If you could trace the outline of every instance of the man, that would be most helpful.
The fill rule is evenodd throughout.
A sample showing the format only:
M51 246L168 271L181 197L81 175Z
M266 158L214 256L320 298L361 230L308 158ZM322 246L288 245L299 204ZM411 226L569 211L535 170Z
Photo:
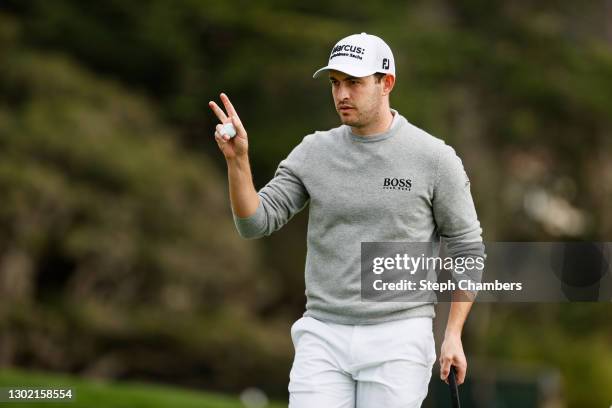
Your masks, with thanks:
M307 302L305 314L290 328L296 356L289 376L290 408L419 407L425 397L436 355L432 330L433 302L364 302L361 297L360 262L361 242L434 242L444 238L455 251L452 256L461 255L461 242L482 242L480 229L463 166L452 148L414 126L390 106L389 97L396 80L394 58L389 46L379 37L362 33L343 38L332 50L328 64L313 75L328 72L334 103L343 126L306 136L280 164L273 179L258 192L254 188L249 164L247 133L227 96L220 94L227 113L212 101L209 105L221 122L233 124L237 135L231 139L221 124L216 127L215 138L227 162L231 206L238 231L244 238L258 238L276 231L309 204L308 245L305 273ZM464 383L467 367L461 340L462 328L472 302L451 302L450 314L440 354L441 378L446 381L452 364L456 367L458 384ZM403 188L387 188L384 178L410 178Z

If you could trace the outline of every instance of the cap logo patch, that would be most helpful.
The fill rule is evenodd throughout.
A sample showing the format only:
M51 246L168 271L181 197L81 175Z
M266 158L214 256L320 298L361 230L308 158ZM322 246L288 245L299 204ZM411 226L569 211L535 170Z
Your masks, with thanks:
M386 69L385 70L389 69L389 60L388 58L384 58L382 61L382 69Z
M346 56L357 59L362 60L365 53L365 48L352 45L348 44L343 44L333 47L329 60L331 60L336 57Z

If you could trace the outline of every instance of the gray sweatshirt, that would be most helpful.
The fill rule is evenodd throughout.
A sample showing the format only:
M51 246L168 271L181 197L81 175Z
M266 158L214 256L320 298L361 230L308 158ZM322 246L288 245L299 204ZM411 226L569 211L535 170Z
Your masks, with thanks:
M394 118L388 132L364 137L353 134L349 126L344 125L330 130L307 135L279 165L273 179L258 192L260 203L255 213L247 218L233 217L238 231L243 238L257 238L269 235L280 228L309 204L309 215L305 272L306 316L341 324L370 324L412 317L434 317L433 302L368 302L361 299L361 242L439 242L443 237L450 256L461 256L463 252L471 252L463 243L482 242L480 226L471 196L468 179L461 161L450 146L408 122L403 116L393 110ZM485 252L474 254L470 255L482 256Z

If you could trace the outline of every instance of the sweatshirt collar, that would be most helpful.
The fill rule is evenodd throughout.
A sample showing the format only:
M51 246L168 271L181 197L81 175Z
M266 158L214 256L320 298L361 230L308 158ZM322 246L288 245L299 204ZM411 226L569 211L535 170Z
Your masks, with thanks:
M397 129L400 124L400 115L395 109L391 109L393 117L390 127L384 132L376 134L365 136L358 135L352 132L351 126L345 125L352 140L359 142L367 143L381 141L389 138L395 134Z

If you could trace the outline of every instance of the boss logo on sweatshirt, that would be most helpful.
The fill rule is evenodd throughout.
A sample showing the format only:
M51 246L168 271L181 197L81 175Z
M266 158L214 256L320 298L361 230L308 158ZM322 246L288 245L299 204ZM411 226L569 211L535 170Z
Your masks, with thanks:
M383 181L383 189L396 190L400 190L411 191L412 183L411 179L397 178L390 178L386 177Z

